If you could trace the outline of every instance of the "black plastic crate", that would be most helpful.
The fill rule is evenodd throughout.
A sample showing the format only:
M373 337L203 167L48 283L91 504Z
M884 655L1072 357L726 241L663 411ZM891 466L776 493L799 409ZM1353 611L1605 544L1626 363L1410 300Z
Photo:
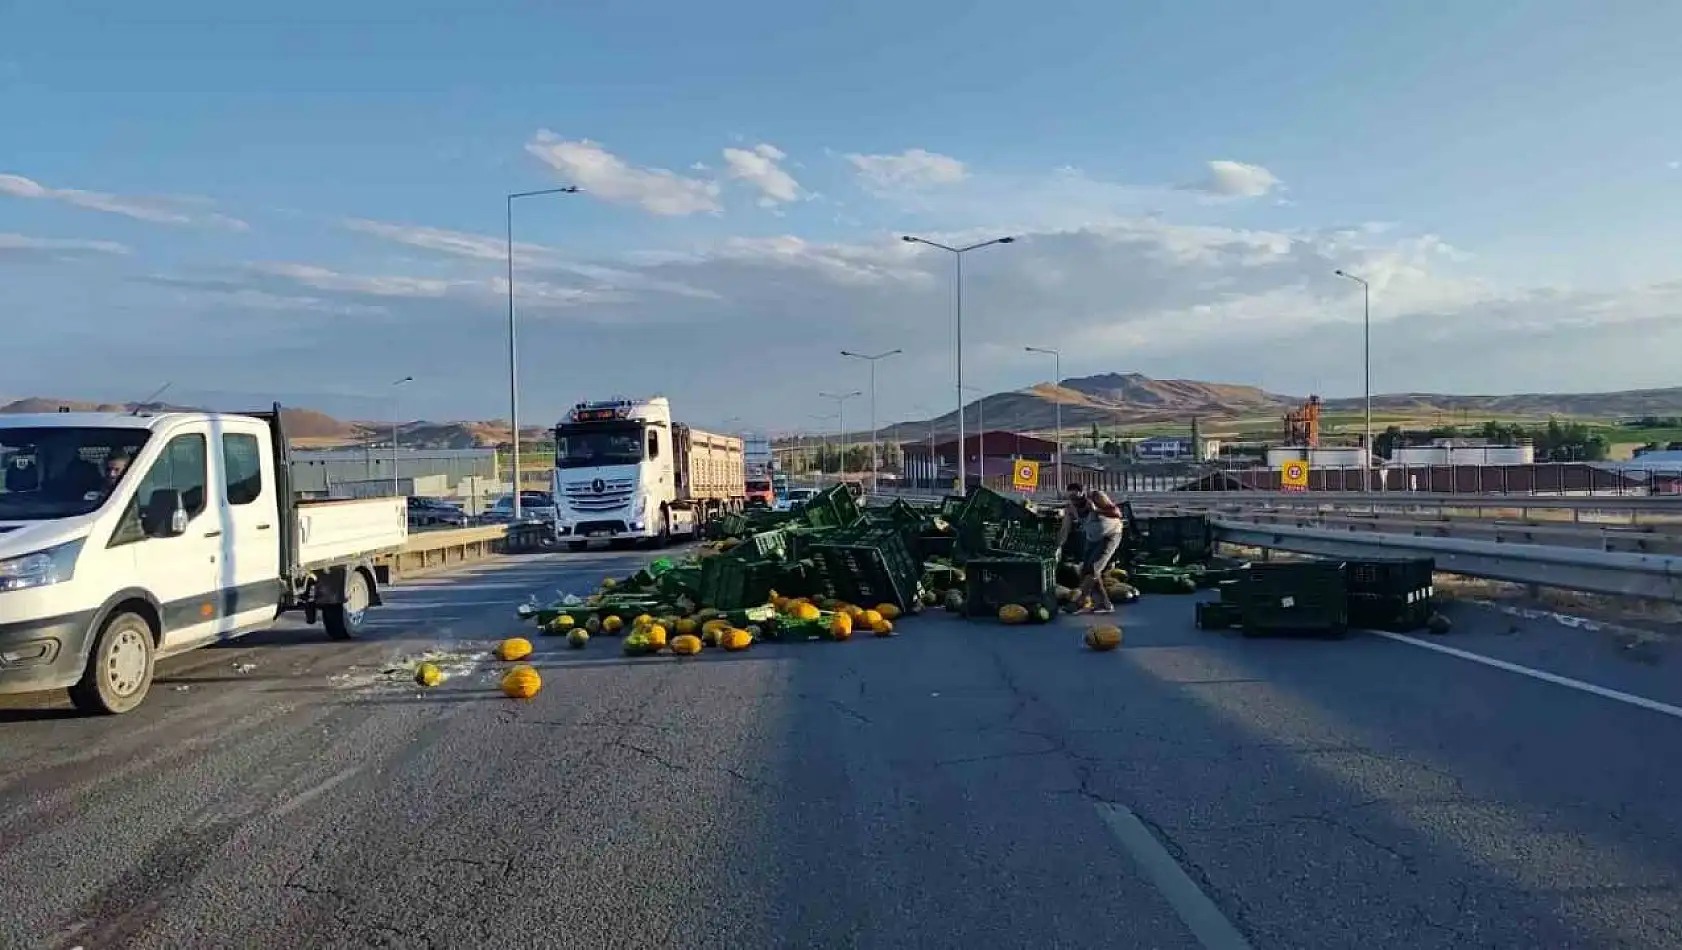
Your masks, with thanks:
M1051 559L1014 557L1010 558L973 558L965 565L966 581L965 614L972 617L995 616L1000 608L1008 604L1032 605L1040 604L1056 609L1054 563Z
M913 538L912 551L914 557L925 562L937 558L951 559L954 553L956 539L953 535L923 534Z
M1392 597L1408 597L1424 591L1429 598L1433 583L1435 565L1433 558L1410 558L1406 559L1362 559L1345 561L1348 589L1351 594Z
M781 528L750 534L728 553L741 560L781 560L787 555L787 535Z
M1195 620L1197 628L1205 630L1225 630L1239 626L1242 622L1242 613L1236 605L1217 601L1200 601L1195 606Z
M1235 597L1246 636L1279 633L1316 633L1340 636L1347 632L1349 603L1347 583L1342 562L1303 561L1251 565L1242 571L1235 585Z
M1148 557L1156 558L1175 555L1182 561L1206 561L1213 555L1215 544L1214 529L1206 515L1150 516L1136 519L1140 550Z
M885 528L844 543L826 541L812 546L812 559L830 596L863 606L889 602L904 611L912 606L920 591L921 563L914 559L898 531Z
M1424 628L1434 610L1429 594L1404 595L1400 596L1351 593L1348 598L1348 622L1351 627L1399 632L1407 632Z

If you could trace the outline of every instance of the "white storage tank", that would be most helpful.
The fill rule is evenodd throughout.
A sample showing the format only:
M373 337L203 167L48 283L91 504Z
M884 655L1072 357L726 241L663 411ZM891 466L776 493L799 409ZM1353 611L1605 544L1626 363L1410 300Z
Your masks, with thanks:
M1441 446L1409 446L1395 448L1392 453L1391 464L1403 466L1420 467L1448 464L1448 448Z
M1270 447L1266 454L1267 468L1274 470L1282 470L1288 462L1306 460L1308 451L1305 447L1293 446L1284 446L1282 447Z
M1514 446L1487 446L1476 449L1458 449L1453 451L1457 462L1462 460L1462 452L1469 456L1476 452L1475 461L1467 459L1471 464L1494 465L1526 465L1534 463L1535 453L1533 444L1523 444Z
M1308 450L1310 468L1359 468L1363 463L1364 450L1358 447L1321 447Z

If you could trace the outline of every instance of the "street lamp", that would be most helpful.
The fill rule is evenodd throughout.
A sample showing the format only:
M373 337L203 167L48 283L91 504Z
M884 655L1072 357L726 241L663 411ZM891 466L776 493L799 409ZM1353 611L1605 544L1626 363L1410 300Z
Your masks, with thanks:
M1363 290L1363 333L1365 412L1365 433L1363 451L1363 491L1370 490L1370 469L1373 450L1371 372L1370 325L1370 286L1367 280L1339 269L1334 272L1337 276L1359 283Z
M960 403L963 393L967 392L976 394L978 415L977 427L978 435L978 469L984 485L986 472L985 437L986 433L984 412L986 391L978 387L965 386L960 388ZM962 470L967 471L967 465L964 457L965 447L961 439L959 445L960 465ZM962 413L962 408L960 404L960 417Z
M879 469L879 447L876 408L876 363L880 360L904 352L898 348L873 355L863 354L843 349L840 355L867 361L870 368L870 409L872 438L870 455L871 471L871 491L873 495L878 491Z
M820 443L814 483L814 487L821 487L824 470L824 460L827 453L827 435L821 424L819 430ZM811 414L810 418L820 423L824 423L831 419L836 418L836 414Z
M929 431L930 464L929 475L929 488L934 489L938 475L938 460L936 456L936 420L939 414L934 410L920 403L912 407L914 411L926 414L928 419Z
M392 439L392 475L394 496L401 496L398 472L398 430L399 424L397 387L413 381L413 376L406 376L393 382L392 386L394 390L393 400Z
M1061 421L1061 401L1060 392L1054 403L1056 436L1055 470L1057 488L1061 491L1064 485L1062 465L1063 457L1063 433ZM1026 346L1025 351L1052 355L1054 359L1054 387L1061 387L1060 350L1053 348Z
M838 475L842 481L845 475L845 457L846 445L845 441L844 406L846 400L863 394L859 391L851 391L846 393L835 393L819 392L820 397L836 400L837 406L838 458Z
M575 194L580 191L576 185L506 194L505 215L507 250L507 290L510 406L512 467L512 518L516 523L521 519L520 462L520 435L518 389L517 344L515 309L513 235L512 226L512 210L515 199L548 195Z
M960 457L958 493L963 494L967 489L966 471L962 461L964 450L963 352L962 347L962 258L965 253L990 246L1014 243L1016 238L1009 236L1001 237L960 247L951 246L912 235L902 235L902 242L921 244L949 252L953 255L955 263L956 356L956 388L958 403L957 436Z

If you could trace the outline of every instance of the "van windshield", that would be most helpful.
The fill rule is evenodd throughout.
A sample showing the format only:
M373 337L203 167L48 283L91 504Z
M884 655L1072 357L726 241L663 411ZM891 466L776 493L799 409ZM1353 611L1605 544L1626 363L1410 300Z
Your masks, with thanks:
M0 521L47 520L79 516L98 510L122 481L129 466L149 437L149 430L134 428L21 427L0 429Z

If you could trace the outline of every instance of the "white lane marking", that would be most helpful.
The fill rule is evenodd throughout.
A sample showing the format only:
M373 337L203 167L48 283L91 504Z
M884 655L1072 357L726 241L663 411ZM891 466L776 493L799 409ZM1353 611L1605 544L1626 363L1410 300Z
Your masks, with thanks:
M1377 630L1368 632L1375 635L1470 661L1646 709L1682 720L1682 707L1532 668L1401 634Z
M360 765L345 769L288 800L275 808L271 813L271 817L281 817L299 808L352 777L361 769Z
M1251 950L1248 942L1137 817L1125 806L1109 803L1094 803L1100 816L1115 838L1120 842L1205 950Z

